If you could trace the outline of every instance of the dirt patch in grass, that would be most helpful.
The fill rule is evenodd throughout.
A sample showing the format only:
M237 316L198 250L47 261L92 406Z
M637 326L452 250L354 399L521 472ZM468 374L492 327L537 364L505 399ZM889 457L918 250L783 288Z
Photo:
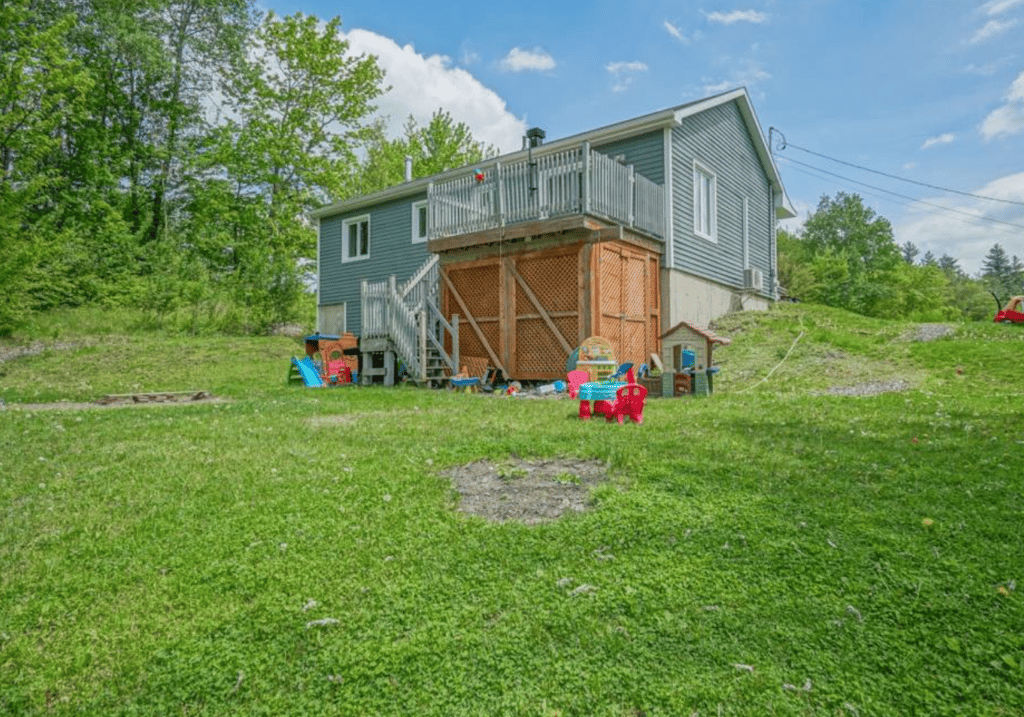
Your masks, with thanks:
M504 461L496 462L484 460L453 468L440 474L449 479L460 497L458 509L465 513L482 517L493 522L517 521L529 525L554 521L567 514L582 513L591 507L590 487L609 481L606 464L596 460L561 459L534 461L512 458Z
M91 402L79 402L63 401L48 403L5 404L0 400L0 410L30 411L43 410L83 410L101 408L120 408L129 407L187 405L199 403L221 403L229 400L214 396L205 391L157 393L106 396Z

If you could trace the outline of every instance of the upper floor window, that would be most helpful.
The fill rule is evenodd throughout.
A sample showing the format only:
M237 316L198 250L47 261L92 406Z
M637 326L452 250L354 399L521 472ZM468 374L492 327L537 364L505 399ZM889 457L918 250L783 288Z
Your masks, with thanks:
M343 224L343 235L345 239L345 249L343 255L343 261L351 261L369 258L370 232L370 219L369 214L347 220Z
M412 203L412 243L421 243L427 241L428 237L428 203L424 201Z
M717 241L717 220L716 177L713 172L699 163L694 161L694 231L696 235L712 241Z

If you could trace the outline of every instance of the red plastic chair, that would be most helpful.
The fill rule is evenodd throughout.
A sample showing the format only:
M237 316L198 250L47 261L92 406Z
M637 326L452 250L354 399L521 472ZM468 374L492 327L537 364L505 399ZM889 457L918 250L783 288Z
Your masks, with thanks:
M594 403L594 413L604 415L607 421L612 421L615 415L615 409L616 401L596 400Z
M611 421L614 415L619 424L623 423L625 417L629 417L632 421L638 424L643 424L643 411L647 390L642 384L628 384L618 389L616 395L617 397L611 413L606 414L606 420Z
M569 396L574 399L578 396L580 386L589 380L589 373L582 370L573 370L567 374L567 381Z

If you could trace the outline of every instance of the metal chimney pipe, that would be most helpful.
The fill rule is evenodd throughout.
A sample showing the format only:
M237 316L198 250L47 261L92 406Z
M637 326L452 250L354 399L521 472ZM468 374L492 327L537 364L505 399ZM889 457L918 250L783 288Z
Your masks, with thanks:
M405 182L412 182L413 161L412 157L406 154L405 158Z

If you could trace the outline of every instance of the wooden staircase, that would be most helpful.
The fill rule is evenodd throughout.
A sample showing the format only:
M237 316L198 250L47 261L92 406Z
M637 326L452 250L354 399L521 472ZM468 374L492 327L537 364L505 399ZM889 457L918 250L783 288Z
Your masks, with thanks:
M459 321L456 315L450 324L439 310L439 257L432 254L407 282L399 286L394 276L383 282L370 283L363 280L361 294L362 332L359 345L363 356L363 376L369 381L381 376L386 385L392 385L396 377L396 360L400 359L406 369L406 378L421 384L436 386L442 384L458 371ZM452 355L445 351L446 336L451 336Z

